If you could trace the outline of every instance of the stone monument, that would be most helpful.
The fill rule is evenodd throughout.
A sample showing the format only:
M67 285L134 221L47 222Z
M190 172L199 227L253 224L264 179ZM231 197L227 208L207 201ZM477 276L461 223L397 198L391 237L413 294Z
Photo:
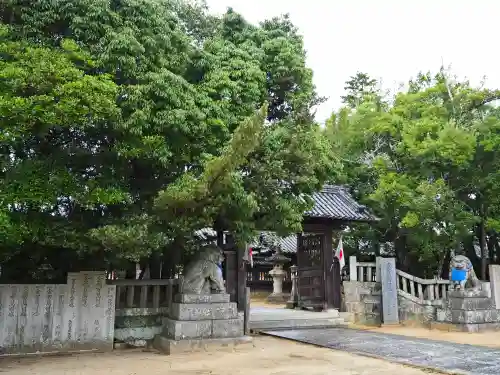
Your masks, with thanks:
M175 296L168 317L164 319L162 334L155 336L153 344L154 348L165 354L203 350L207 350L211 347L217 348L228 347L251 342L251 338L244 335L244 315L238 313L236 303L230 302L230 296L226 293L222 276L219 266L224 258L220 249L214 245L209 245L201 250L197 258L186 267L179 295Z
M382 294L382 308L383 324L391 325L392 324L399 324L399 317L398 298L396 274L396 269L395 258L380 258L379 264L381 276Z
M282 254L281 248L278 244L275 248L274 254L265 260L272 263L274 267L270 272L269 270L269 274L273 279L273 292L267 298L268 302L275 303L283 303L288 301L289 294L283 292L283 281L286 276L287 272L283 269L283 265L289 262L291 259Z

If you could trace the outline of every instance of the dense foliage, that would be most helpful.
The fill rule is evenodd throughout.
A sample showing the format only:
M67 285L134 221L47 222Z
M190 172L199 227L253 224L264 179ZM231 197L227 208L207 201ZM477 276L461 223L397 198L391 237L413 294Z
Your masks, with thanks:
M328 143L313 120L312 107L323 100L315 94L311 70L306 67L303 42L294 25L285 15L254 26L230 9L221 18L210 15L203 3L178 0L37 0L33 1L7 0L0 5L1 34L0 39L0 150L0 261L3 265L3 277L8 277L5 270L36 269L41 265L63 270L79 267L96 268L108 263L163 257L163 262L178 263L183 249L189 249L193 231L207 226L233 231L241 241L247 239L255 229L264 228L286 233L300 228L301 214L311 203L301 198L319 188L334 170Z
M365 73L358 72L345 84L344 107L334 113L323 129L313 121L314 106L324 101L315 91L301 36L286 15L253 26L231 8L221 17L210 14L203 2L183 0L3 0L0 5L0 251L1 277L14 279L63 275L66 271L81 268L123 267L133 261L150 262L153 278L162 264L165 278L195 247L193 232L205 227L232 231L241 242L263 228L284 234L300 230L302 214L311 204L309 196L326 182L347 184L355 196L382 219L374 225L350 226L345 242L347 249L362 254L394 253L400 267L427 278L439 275L453 252L466 253L485 276L487 263L498 261L500 221L500 116L496 103L500 92L449 79L443 70L434 75L420 74L395 96L382 92L377 81Z
M345 107L329 119L326 131L337 154L342 155L346 173L343 178L357 196L376 212L381 219L377 226L356 228L351 234L351 247L358 251L393 253L396 257L401 268L428 277L440 276L452 253L463 253L471 258L484 277L488 260L496 261L499 248L498 235L500 214L498 201L500 184L499 151L500 112L494 104L500 96L500 91L471 86L468 82L451 80L442 69L438 74L419 74L416 79L410 80L406 89L392 97L379 91L376 81L361 73L353 76L346 86Z

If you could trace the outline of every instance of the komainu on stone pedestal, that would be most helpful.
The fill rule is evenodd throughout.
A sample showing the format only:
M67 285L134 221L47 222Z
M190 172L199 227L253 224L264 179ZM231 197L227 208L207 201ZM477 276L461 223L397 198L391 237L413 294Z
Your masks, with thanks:
M219 265L224 259L222 251L215 245L209 245L201 249L195 260L188 264L185 270L181 287L181 293L186 294L202 294L221 293L225 293L224 281L222 275Z
M494 330L500 329L500 310L496 309L496 305L491 297L491 290L490 283L480 281L477 277L472 266L470 259L461 255L452 258L450 265L450 285L451 289L447 295L444 304L436 309L436 322L431 322L431 327L446 328L456 330L461 330L467 332L474 332Z
M244 336L244 315L238 312L236 303L230 302L230 294L220 293L218 294L182 294L176 295L168 317L163 319L163 329L162 334L155 336L153 346L162 353L167 354L207 350L211 347L217 350L228 348L251 342L251 338Z
M230 295L225 292L223 277L219 265L224 258L220 249L213 244L202 249L195 260L186 267L181 288L180 294L176 295L167 317L162 320L163 326L162 333L154 337L153 347L162 353L167 354L209 350L211 348L215 350L232 349L236 346L251 343L251 338L244 335L244 318L243 313L238 313L237 304L230 301Z
M451 259L450 264L450 271L449 275L450 285L452 290L460 290L480 288L480 283L475 273L471 262L469 258L465 256L461 255L456 255Z

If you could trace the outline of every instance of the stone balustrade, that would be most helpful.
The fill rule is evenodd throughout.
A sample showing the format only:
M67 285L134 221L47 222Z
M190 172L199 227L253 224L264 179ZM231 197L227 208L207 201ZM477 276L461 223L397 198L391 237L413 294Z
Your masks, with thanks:
M158 279L154 280L146 279L141 280L129 279L110 280L107 284L116 285L116 309L145 308L152 308L169 307L173 299L174 291L180 283L181 278L176 279Z
M423 279L409 274L400 270L396 270L397 275L398 289L422 300L427 300L431 301L435 300L439 300L447 298L447 293L449 286L449 280L439 279Z
M173 297L178 291L182 278L175 279L140 280L128 279L121 279L108 281L108 283L116 286L115 336L116 340L135 346L145 346L147 342L153 339L155 335L161 332L164 320L168 314L173 302Z
M350 281L371 282L380 281L376 279L377 275L377 266L376 262L358 262L355 255L349 258L349 273Z
M443 307L443 302L447 297L449 281L437 279L423 279L409 274L400 270L396 269L394 274L397 291L397 305L399 320L404 324L408 323L428 326L435 318L437 309ZM351 320L367 324L381 324L382 302L383 293L380 276L380 264L381 258L377 258L375 262L357 262L356 256L351 256L349 260L350 279L344 282L344 300L346 311L351 312Z

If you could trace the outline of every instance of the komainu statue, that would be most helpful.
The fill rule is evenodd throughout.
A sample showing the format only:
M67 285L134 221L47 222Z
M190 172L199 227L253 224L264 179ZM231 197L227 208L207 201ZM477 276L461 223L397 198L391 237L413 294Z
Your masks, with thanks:
M478 288L481 286L479 281L476 275L471 262L470 259L465 256L461 255L456 255L451 259L450 264L450 271L449 278L452 291L453 290L461 290L474 288Z
M196 258L186 266L184 273L181 289L181 293L188 294L200 294L225 293L224 282L220 265L224 258L223 254L220 248L215 245L209 245L202 248Z

